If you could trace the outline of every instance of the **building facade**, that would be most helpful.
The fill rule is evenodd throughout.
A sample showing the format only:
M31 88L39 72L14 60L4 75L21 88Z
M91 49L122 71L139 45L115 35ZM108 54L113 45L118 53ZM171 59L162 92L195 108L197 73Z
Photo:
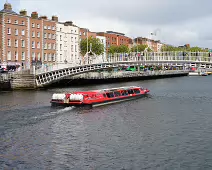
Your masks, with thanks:
M146 45L155 52L160 52L163 44L158 40L154 40L142 37L138 37L134 39L135 45Z
M80 36L80 40L85 39L88 37L88 38L91 37L96 38L97 35L96 32L92 32L88 29L84 28L80 28L80 34L79 32Z
M71 64L75 65L80 63L80 57L79 53L80 51L79 49L80 29L70 21L68 21L64 23L57 23L57 34L56 38L57 48L57 63L64 64L68 63Z
M33 65L38 66L45 65L51 65L55 63L55 59L56 51L55 47L56 41L55 37L56 33L56 21L52 20L48 20L47 17L38 17L37 12L33 12L30 17L27 15L27 11L23 10L18 14L12 10L11 4L5 2L4 9L0 11L0 34L1 32L0 38L1 42L0 49L0 64L15 66L19 69L30 69ZM45 44L48 44L48 48L46 48ZM45 37L46 34L49 37Z
M126 36L124 35L126 34L111 31L108 31L104 32L98 32L97 35L100 36L104 36L106 39L106 51L109 51L107 50L111 47L110 46L114 45L115 46L125 45L129 47L131 46L132 40L132 39Z

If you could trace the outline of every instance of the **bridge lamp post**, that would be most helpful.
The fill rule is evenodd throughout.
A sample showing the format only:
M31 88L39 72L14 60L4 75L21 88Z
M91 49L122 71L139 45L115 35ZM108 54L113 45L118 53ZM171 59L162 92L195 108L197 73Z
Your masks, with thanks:
M87 60L88 58L88 27L87 29L87 34L86 32L87 38L86 36L87 40L87 50L86 55L87 53Z

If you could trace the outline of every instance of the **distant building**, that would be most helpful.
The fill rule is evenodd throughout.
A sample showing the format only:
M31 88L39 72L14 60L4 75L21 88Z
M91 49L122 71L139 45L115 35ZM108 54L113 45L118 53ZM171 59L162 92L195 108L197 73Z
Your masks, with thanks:
M110 46L114 45L115 46L125 45L129 47L130 47L132 43L132 39L126 36L125 35L125 34L117 32L109 31L105 31L107 32L98 32L97 35L100 36L104 36L106 39L106 51L109 51L107 50L111 47Z
M0 62L3 64L16 66L18 68L27 69L34 65L40 66L45 64L47 65L51 65L55 63L56 47L55 49L56 43L56 22L54 17L50 20L45 16L39 18L37 12L32 12L31 16L28 16L26 10L22 10L19 14L13 11L10 3L4 3L4 9L0 11L0 41L2 42L0 46Z
M137 44L140 45L146 45L155 52L160 52L163 45L159 40L154 40L142 37L138 37L134 39L134 44L137 45Z
M57 25L57 36L56 40L57 46L57 63L64 64L69 63L74 65L79 64L80 60L79 49L79 31L80 31L79 27L73 24L73 22L69 21L68 21L64 23L58 22Z
M80 41L82 39L86 39L88 36L88 38L91 37L96 38L96 36L97 36L95 32L92 32L88 29L84 28L80 28Z

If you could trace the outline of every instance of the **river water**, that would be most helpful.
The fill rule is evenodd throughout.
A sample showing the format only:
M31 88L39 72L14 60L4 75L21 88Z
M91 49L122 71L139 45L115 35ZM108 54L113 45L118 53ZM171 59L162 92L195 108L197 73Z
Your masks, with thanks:
M212 76L200 77L184 77L132 82L85 86L68 88L55 88L47 90L33 91L26 91L0 92L0 169L57 169L96 170L153 169L169 170L178 169L212 169L212 92ZM80 108L51 108L49 102L53 93L58 92L66 92L74 90L85 90L98 89L112 87L126 86L128 85L137 85L146 87L150 89L151 93L148 97L116 104L98 107L92 109Z

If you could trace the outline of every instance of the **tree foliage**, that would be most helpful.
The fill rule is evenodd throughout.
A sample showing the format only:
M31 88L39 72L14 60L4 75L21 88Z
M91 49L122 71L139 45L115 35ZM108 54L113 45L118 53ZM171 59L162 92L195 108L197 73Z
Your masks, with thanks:
M167 51L182 51L197 52L207 52L208 50L200 48L201 47L177 47L169 45L163 45L161 50L164 52Z
M131 48L131 52L138 52L136 51L140 52L145 50L148 46L143 44L139 44L141 45L136 45Z
M91 46L91 51L97 55L99 55L103 54L105 49L104 48L104 44L101 43L100 39L91 37L89 37L88 40L88 53L90 50L90 44ZM80 43L81 54L84 55L87 53L87 39L82 39Z
M111 48L108 49L108 53L112 54L117 53L128 53L129 51L129 50L128 46L124 45L117 46L113 45L109 47Z

